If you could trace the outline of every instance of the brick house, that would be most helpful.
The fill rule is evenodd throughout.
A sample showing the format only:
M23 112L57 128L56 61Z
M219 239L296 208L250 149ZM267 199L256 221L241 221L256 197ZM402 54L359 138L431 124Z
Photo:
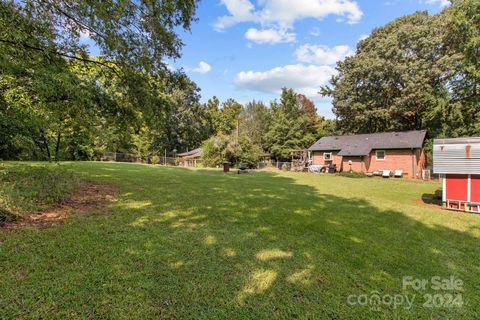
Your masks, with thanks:
M426 135L426 130L419 131L395 132L323 137L312 145L309 149L310 157L314 165L327 165L335 164L338 171L353 171L366 173L384 170L388 170L392 171L399 170L403 170L403 176L410 178L418 178L422 176L422 171L426 165L426 156L423 147Z

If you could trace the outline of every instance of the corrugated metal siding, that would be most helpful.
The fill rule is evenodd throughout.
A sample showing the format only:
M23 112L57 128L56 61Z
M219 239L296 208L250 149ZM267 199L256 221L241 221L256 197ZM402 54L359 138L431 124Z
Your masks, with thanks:
M443 144L441 140L435 140L433 148L433 170L435 174L480 174L480 143L475 142L473 143L461 143L453 144L453 139L447 139L449 140L447 144Z

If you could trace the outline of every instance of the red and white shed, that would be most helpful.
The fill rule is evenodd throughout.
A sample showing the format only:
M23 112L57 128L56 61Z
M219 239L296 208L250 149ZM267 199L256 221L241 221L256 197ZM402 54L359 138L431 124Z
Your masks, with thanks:
M444 206L449 209L480 213L480 138L455 138L451 139L438 139L434 140L433 151L433 173L443 175L443 194L442 198Z

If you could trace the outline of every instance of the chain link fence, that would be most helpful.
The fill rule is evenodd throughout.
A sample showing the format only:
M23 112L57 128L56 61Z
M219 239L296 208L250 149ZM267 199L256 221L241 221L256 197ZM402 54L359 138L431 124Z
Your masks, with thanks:
M260 169L269 169L267 168L282 170L287 171L291 171L292 169L292 162L278 162L272 161L274 162L260 162L257 164L257 168Z
M257 168L260 169L274 169L286 171L304 172L308 172L309 168L309 165L308 161L307 163L303 161L295 161L291 162L291 161L286 162L276 161L272 161L270 162L260 162L257 164Z
M157 155L151 156L139 156L125 153L113 152L105 152L100 160L103 161L126 162L137 163L142 163L155 164L175 166L179 164L179 159L174 157L156 156Z

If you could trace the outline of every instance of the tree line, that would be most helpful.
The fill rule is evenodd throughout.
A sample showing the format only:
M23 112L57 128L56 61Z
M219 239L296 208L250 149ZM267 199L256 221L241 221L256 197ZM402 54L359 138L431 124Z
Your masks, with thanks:
M228 159L252 162L268 150L280 158L288 158L289 148L303 148L317 137L321 120L310 100L285 89L280 102L272 102L269 108L260 102L252 101L244 106L231 99L221 103L215 96L206 103L200 103L199 87L182 71L172 71L162 62L164 58L176 58L180 56L181 41L175 32L175 28L189 29L196 9L196 1L107 2L103 1L77 2L44 0L0 2L0 134L0 158L27 160L85 160L98 159L106 151L123 152L146 158L153 156L181 152L201 146L204 141L224 144ZM87 36L101 50L101 57L91 57L81 38ZM212 164L219 162L212 155Z
M336 68L338 72L331 80L329 85L322 87L320 93L333 99L333 111L337 119L337 128L344 133L366 133L392 131L427 129L430 138L480 135L480 0L453 0L451 5L438 14L430 15L426 12L419 12L401 17L382 27L375 29L368 38L359 42L355 54L338 63Z
M292 151L307 148L320 137L335 133L335 122L319 116L313 102L303 95L297 93L292 89L283 88L280 99L272 101L269 106L260 101L251 101L243 106L233 100L227 100L219 109L219 102L215 97L209 100L207 104L211 121L211 137L202 144L202 155L206 165L211 166L219 165L226 161L232 163L244 163L253 166L266 154L271 158L279 160L291 160Z
M337 63L337 73L319 93L332 99L335 121L320 117L312 101L288 88L283 88L279 99L266 104L260 101L251 101L243 105L231 99L221 102L215 97L201 104L199 87L181 70L172 72L163 61L167 58L179 58L183 44L176 33L180 29L189 30L196 13L196 0L134 2L88 1L19 0L0 3L0 159L51 160L96 160L106 151L124 152L146 158L167 153L182 152L202 146L206 165L217 165L224 161L254 164L267 152L280 161L290 159L292 150L308 148L315 140L325 135L427 129L430 138L480 135L480 2L473 0L453 0L451 5L435 16L420 12L399 18L373 31L369 37L359 42L354 54ZM91 57L82 39L86 37L101 51L101 57Z

